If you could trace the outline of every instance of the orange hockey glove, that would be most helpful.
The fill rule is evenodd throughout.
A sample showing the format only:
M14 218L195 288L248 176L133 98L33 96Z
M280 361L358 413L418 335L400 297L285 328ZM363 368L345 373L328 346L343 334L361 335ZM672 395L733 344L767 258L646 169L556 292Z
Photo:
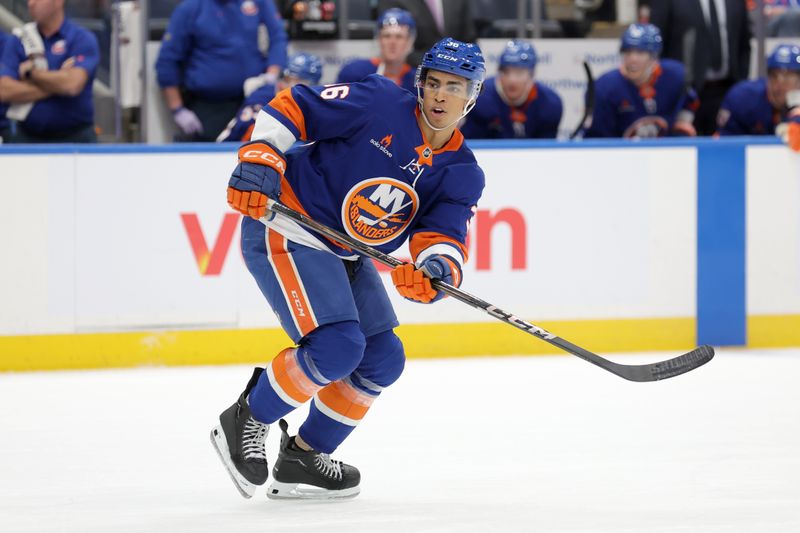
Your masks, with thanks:
M281 180L286 168L286 163L281 151L264 141L255 141L244 144L239 150L239 163L234 170L228 183L227 196L228 203L231 208L245 215L258 219L266 215L266 206L268 198L278 199L281 192Z
M424 260L418 269L412 264L404 264L397 267L391 273L393 282L401 296L420 303L431 303L437 301L445 296L445 292L432 288L431 279L440 280L446 283L457 287L460 285L461 275L460 267L451 258L441 255L432 255Z

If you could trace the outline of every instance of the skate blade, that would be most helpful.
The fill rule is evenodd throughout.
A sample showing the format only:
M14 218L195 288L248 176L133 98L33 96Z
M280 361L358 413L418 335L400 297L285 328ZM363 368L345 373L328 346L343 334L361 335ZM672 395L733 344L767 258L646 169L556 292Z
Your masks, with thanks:
M218 425L210 431L211 441L220 459L228 472L230 477L237 489L244 498L252 498L258 487L250 482L240 474L231 460L226 438L221 426Z
M285 483L274 481L267 490L267 497L271 499L280 500L292 500L296 499L309 500L334 500L355 498L360 492L360 486L353 487L341 490L330 490L294 483Z

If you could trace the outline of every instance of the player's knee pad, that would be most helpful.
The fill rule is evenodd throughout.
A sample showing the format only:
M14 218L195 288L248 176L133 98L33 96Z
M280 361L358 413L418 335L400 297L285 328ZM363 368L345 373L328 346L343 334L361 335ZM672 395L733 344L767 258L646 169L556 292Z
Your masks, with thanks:
M366 344L366 340L356 321L345 321L320 326L307 335L301 342L299 354L303 359L301 363L309 366L313 365L314 370L328 381L334 381L350 374L359 364L363 357Z
M405 354L402 342L392 330L383 332L366 338L366 345L364 357L362 363L356 370L357 374L383 388L387 387L395 382L399 378L403 371L405 363Z

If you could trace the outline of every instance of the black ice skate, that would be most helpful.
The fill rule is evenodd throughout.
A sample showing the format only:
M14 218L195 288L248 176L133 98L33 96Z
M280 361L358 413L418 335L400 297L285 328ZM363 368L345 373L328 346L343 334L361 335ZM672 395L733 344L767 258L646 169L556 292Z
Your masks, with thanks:
M268 478L269 469L267 463L264 443L270 426L253 419L246 397L257 382L264 369L256 368L245 390L234 404L219 415L220 424L211 430L211 441L240 493L246 498L251 498L258 486L263 485Z
M282 432L279 456L273 470L273 482L266 493L270 499L330 499L353 498L359 494L360 473L357 468L331 459L328 454L302 450L294 443L294 437L289 437L287 432L288 424L281 418L279 425Z

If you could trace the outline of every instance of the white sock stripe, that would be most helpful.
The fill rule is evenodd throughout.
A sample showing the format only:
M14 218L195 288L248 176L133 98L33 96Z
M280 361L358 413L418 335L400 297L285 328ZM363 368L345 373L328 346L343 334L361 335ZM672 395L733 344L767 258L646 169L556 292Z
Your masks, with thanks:
M360 421L349 418L336 412L327 406L317 397L315 397L312 402L320 412L333 420L349 426L356 427Z
M380 394L384 388L365 378L359 373L354 371L353 375L358 381L361 386L360 388L366 389L370 392L376 394Z
M283 401L287 404L296 408L302 405L302 403L296 401L287 394L282 388L278 382L274 374L271 364L266 365L266 370L267 374L270 384L275 392L279 397Z
M303 358L308 368L312 374L313 379L322 384L327 385L331 381L327 379L319 372L310 356L303 350Z

